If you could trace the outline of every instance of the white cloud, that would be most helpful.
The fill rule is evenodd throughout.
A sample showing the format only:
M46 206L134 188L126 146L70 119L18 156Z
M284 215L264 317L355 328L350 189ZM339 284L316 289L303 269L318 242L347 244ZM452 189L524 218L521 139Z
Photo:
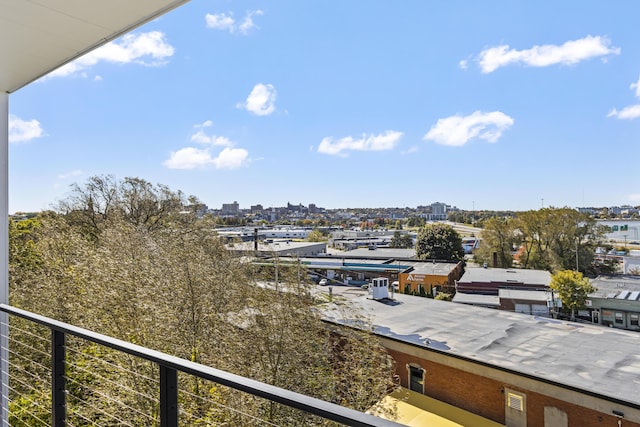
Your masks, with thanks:
M347 156L346 151L383 151L392 150L397 144L404 133L396 131L386 131L385 133L377 135L363 135L360 139L355 139L350 136L335 140L331 137L324 137L318 147L318 152L331 155Z
M256 10L248 12L243 21L238 28L241 33L245 35L249 33L252 29L257 28L253 20L253 16L260 16L264 13L260 10Z
M414 145L415 146L412 146L406 150L402 151L401 154L406 155L418 152L419 151L419 147Z
M26 121L14 115L10 114L8 118L8 137L9 143L29 142L33 139L43 137L44 133L39 121L34 119Z
M239 148L235 148L225 147L213 161L216 168L221 169L235 169L240 167L247 163L248 159L248 151L244 149Z
M172 152L169 159L162 163L163 165L170 169L190 169L203 168L213 164L213 160L208 149L200 149L192 147L187 147L174 152Z
M244 149L226 147L214 158L209 149L200 149L192 147L187 147L171 153L170 158L162 164L170 169L193 169L204 168L212 166L218 169L236 169L248 163L248 151Z
M561 45L536 45L529 49L521 50L512 49L507 45L502 45L483 50L477 57L482 73L490 73L501 67L518 63L535 67L543 67L558 64L570 65L596 57L602 57L613 54L617 55L621 52L620 48L611 47L610 42L606 37L594 36L589 35L581 39L568 41Z
M249 34L253 29L257 27L253 20L255 16L263 15L263 11L259 10L253 10L248 12L239 24L233 16L233 12L214 14L205 14L206 27L219 30L226 31L232 34L238 32L244 35Z
M459 61L459 67L464 70L466 70L468 67L468 61L466 60L463 60Z
M634 104L626 107L621 110L613 109L607 114L607 117L614 117L620 119L625 119L632 120L640 117L640 104ZM630 89L635 91L636 97L640 97L640 77L637 82L630 84Z
M254 87L244 103L237 104L239 107L259 116L264 116L272 114L275 110L275 104L277 93L273 85L258 83Z
M193 127L199 130L190 137L192 142L208 146L204 148L186 147L171 153L169 159L162 164L169 169L194 169L212 167L219 169L233 169L238 168L248 163L248 151L241 148L231 148L235 143L226 137L206 134L203 129L213 125L212 121L208 120ZM216 155L213 152L214 147L219 147L221 146L226 147Z
M127 34L118 40L110 42L99 48L51 72L47 77L63 77L73 75L85 76L84 71L100 62L104 62L121 64L134 63L149 66L157 66L165 64L168 58L174 54L174 48L167 42L163 33L158 31L135 34Z
M628 106L619 111L617 109L613 109L608 113L607 117L614 117L620 119L625 119L632 120L640 117L640 104Z
M202 129L191 136L191 141L201 144L207 145L224 146L229 147L234 145L232 141L227 138L223 136L207 135Z
M59 174L57 178L60 180L64 180L75 177L83 175L83 171L79 170L73 170L75 171L66 172L68 173Z
M205 145L223 146L230 147L234 145L232 141L226 137L222 136L211 135L207 135L203 129L210 127L214 124L211 120L207 120L201 124L196 125L193 127L199 130L191 136L190 141Z
M635 89L635 93L636 97L640 97L640 76L638 80L638 81L630 85L630 89L633 90Z
M219 14L206 14L205 19L207 27L209 28L228 31L233 33L235 26L235 21L232 14L221 13Z
M467 116L454 115L446 118L440 119L436 123L423 138L423 140L431 140L439 144L453 146L461 146L466 144L470 140L476 137L491 142L496 142L501 136L504 131L514 124L514 119L499 111L484 113L486 112L477 111Z

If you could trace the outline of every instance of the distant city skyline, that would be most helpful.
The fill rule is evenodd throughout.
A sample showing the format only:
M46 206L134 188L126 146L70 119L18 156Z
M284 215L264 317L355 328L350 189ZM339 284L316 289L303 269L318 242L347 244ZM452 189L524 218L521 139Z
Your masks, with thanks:
M356 210L361 209L372 210L379 209L392 210L396 209L401 210L408 210L433 209L435 205L442 205L436 207L437 213L442 214L446 212L459 211L471 212L476 211L499 211L492 209L463 209L459 208L455 205L440 201L428 203L424 203L414 206L386 206L364 207L353 206L335 207L331 208L318 205L314 203L294 203L288 202L285 204L269 206L259 203L243 206L235 201L232 203L223 203L222 206L210 206L205 204L209 210L218 211L229 213L236 213L242 211L248 211L261 210L266 211L274 209L289 209L302 208L312 210L339 210L343 209ZM636 211L640 210L640 206L624 205L614 205L612 206L544 206L544 208L562 208L566 207L576 209L584 213L598 213L593 210L607 209L613 214L618 215L627 210ZM516 211L511 209L501 210L502 211ZM536 210L540 208L532 208L532 210ZM446 206L445 210L441 207Z
M565 3L546 0L535 2L368 2L363 0L310 2L247 0L215 3L195 0L57 70L9 96L9 211L42 211L65 197L72 182L82 184L90 176L111 174L118 178L137 177L195 196L212 208L235 200L243 207L314 203L327 209L354 208L413 207L440 200L464 210L528 210L543 207L602 207L640 204L640 191L633 167L640 156L640 29L637 24L640 3L628 2L605 6L600 2Z

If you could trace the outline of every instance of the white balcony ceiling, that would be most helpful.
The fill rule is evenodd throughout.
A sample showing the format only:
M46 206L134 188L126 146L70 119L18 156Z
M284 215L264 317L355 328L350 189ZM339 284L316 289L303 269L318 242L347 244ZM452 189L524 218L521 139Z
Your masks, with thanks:
M187 2L189 0L0 0L0 92L11 93L20 88L101 45Z

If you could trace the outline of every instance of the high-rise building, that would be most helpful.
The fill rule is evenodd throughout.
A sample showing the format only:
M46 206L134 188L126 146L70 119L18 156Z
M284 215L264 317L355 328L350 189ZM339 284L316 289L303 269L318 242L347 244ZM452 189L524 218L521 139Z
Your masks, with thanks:
M239 205L237 201L232 202L234 203L224 204L222 206L222 214L227 215L235 215L239 214Z

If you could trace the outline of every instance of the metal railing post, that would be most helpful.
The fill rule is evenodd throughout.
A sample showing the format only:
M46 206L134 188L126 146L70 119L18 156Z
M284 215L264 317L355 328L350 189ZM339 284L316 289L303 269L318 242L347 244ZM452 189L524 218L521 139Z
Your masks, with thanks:
M65 374L66 364L66 358L65 335L63 332L52 330L52 426L57 427L66 427L66 378Z
M8 253L9 245L8 241L9 237L8 196L8 143L9 97L8 93L1 92L0 97L0 302L8 305L8 269L9 257ZM9 384L9 315L3 312L0 316L0 422L1 426L9 426L8 406Z
M178 427L178 389L177 370L160 365L160 427Z

